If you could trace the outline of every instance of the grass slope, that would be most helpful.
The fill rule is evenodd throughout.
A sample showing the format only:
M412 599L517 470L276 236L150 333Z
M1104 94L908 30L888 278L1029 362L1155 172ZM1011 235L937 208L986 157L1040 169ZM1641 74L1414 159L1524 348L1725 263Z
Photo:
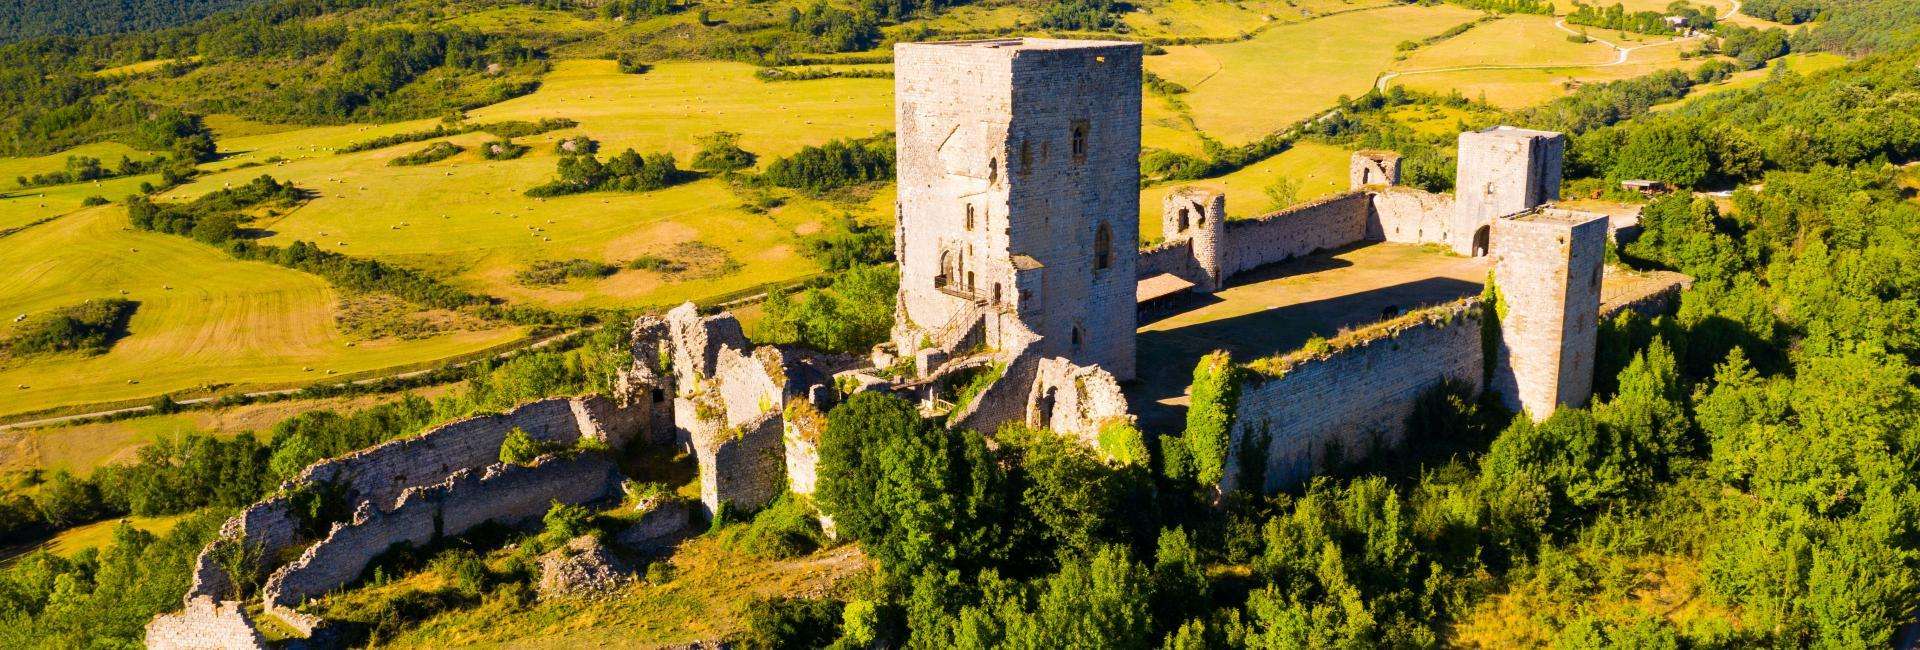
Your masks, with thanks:
M1342 95L1357 96L1368 91L1378 74L1390 66L1396 44L1437 34L1480 15L1451 5L1429 7L1401 6L1355 12L1271 28L1250 40L1223 44L1167 47L1167 55L1147 57L1146 68L1193 91L1183 97L1192 107L1195 120L1202 131L1230 145L1244 143L1327 109Z
M125 337L107 354L89 357L64 356L37 360L30 364L0 369L0 416L64 405L139 398L218 383L249 385L304 383L325 377L330 370L346 374L448 357L509 341L521 335L514 329L466 332L413 341L390 340L351 342L334 326L336 293L318 277L262 263L236 261L217 249L183 238L130 230L120 206L103 206L82 211L8 237L0 248L0 268L9 269L9 282L0 283L0 314L34 313L91 298L122 297L141 302Z

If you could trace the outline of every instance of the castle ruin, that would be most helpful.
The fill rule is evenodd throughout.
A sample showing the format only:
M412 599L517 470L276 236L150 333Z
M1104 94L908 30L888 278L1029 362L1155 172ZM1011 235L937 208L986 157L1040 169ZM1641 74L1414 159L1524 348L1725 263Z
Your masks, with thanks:
M618 471L600 458L544 458L527 467L496 464L500 442L512 427L558 443L594 436L609 443L671 446L695 458L706 514L761 508L784 493L812 494L824 415L846 393L887 390L915 399L929 417L991 434L1010 422L1042 427L1094 444L1107 426L1137 423L1141 310L1169 309L1255 281L1279 263L1369 243L1439 246L1460 257L1489 259L1492 305L1476 294L1359 318L1321 349L1274 349L1249 371L1234 409L1222 489L1276 490L1302 481L1327 464L1330 450L1357 451L1402 441L1407 418L1422 395L1449 381L1484 390L1535 419L1590 399L1598 321L1615 310L1662 308L1686 278L1668 275L1616 292L1602 287L1616 278L1602 263L1614 229L1607 216L1556 208L1565 138L1559 134L1500 126L1460 134L1456 193L1439 194L1401 186L1400 158L1390 151L1355 152L1345 193L1251 218L1229 218L1225 194L1199 186L1169 188L1160 206L1163 239L1142 249L1139 222L1142 47L1132 42L1017 38L895 46L898 192L896 235L900 282L892 337L865 358L751 344L731 314L701 314L691 303L632 324L632 363L617 382L614 396L537 401L501 415L470 419L309 467L288 489L323 486L343 492L354 514L323 533L302 530L286 495L266 499L234 517L200 559L182 612L156 617L147 630L153 648L260 647L262 643L216 555L222 544L257 544L268 558L299 557L262 563L264 613L308 635L325 625L297 608L307 599L351 583L378 552L397 542L420 544L489 521L522 521L542 515L549 500L584 504L617 494ZM983 388L959 405L951 399L956 386L986 377Z

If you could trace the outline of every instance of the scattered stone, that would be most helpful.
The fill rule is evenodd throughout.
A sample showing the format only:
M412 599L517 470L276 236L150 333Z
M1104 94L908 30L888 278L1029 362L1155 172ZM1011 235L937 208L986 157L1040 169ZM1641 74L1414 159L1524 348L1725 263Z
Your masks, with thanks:
M667 497L656 497L640 504L636 509L644 511L636 523L616 534L614 542L621 547L637 551L657 550L671 543L691 525L691 507L686 501Z
M570 541L563 547L540 557L539 562L541 570L537 591L541 599L570 597L583 598L606 597L628 586L634 579L631 566L607 550L596 537L582 536Z

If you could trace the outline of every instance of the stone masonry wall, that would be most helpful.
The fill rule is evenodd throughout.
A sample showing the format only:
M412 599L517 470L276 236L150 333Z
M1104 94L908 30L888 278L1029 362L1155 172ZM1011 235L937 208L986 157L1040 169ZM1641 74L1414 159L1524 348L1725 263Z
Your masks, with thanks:
M208 545L197 557L192 572L192 583L184 599L188 603L202 597L223 601L232 597L233 581L215 559L217 543L242 540L259 548L263 557L274 557L299 543L299 526L285 497L272 497L249 506L223 524L216 542ZM267 567L259 567L263 573Z
M519 427L535 439L570 444L579 439L581 424L570 398L554 398L527 403L504 414L473 417L437 427L418 436L396 440L309 466L292 483L301 484L316 482L347 483L350 504L367 499L383 509L391 509L408 487L438 483L459 470L484 467L498 461L500 446L511 430Z
M1450 241L1448 230L1454 210L1453 196L1404 187L1386 187L1375 191L1372 198L1373 218L1369 221L1366 238L1370 240L1412 244L1431 243L1446 243Z
M1159 244L1139 251L1136 264L1136 276L1142 279L1162 274L1170 274L1192 281L1194 277L1205 277L1194 261L1190 240L1180 239Z
M1396 445L1404 432L1406 419L1423 393L1451 378L1479 388L1484 372L1478 298L1472 298L1405 316L1367 338L1339 348L1321 358L1298 363L1278 378L1262 377L1245 381L1235 412L1224 489L1238 488L1243 443L1266 435L1264 491L1270 492L1306 479L1322 466L1328 442L1337 442L1348 456L1365 452L1375 441Z
M247 619L237 602L216 602L212 597L189 598L184 610L178 613L157 615L146 627L145 644L151 650L253 650L265 647L265 640Z
M741 425L727 427L695 440L695 451L698 464L702 499L710 514L720 513L723 507L733 511L753 511L765 506L786 490L784 431L781 411L775 409Z
M1101 429L1108 424L1118 421L1132 422L1127 399L1112 375L1097 367L1079 366L1059 357L1040 360L1029 403L1028 424L1049 429L1062 434L1076 437L1089 446L1097 448Z
M1262 266L1323 250L1334 249L1363 240L1367 234L1370 211L1369 194L1362 192L1354 192L1295 207L1256 219L1228 221L1223 234L1223 276L1228 277Z
M440 484L407 490L398 507L385 513L363 503L351 522L335 524L328 536L305 551L299 558L272 574L263 591L267 610L308 635L318 621L291 610L307 600L354 582L370 562L396 544L424 545L441 536L458 535L485 521L516 523L544 516L553 501L575 504L597 501L618 492L619 473L612 461L597 455L585 454L569 458L546 456L527 466L496 464L482 471L460 470Z

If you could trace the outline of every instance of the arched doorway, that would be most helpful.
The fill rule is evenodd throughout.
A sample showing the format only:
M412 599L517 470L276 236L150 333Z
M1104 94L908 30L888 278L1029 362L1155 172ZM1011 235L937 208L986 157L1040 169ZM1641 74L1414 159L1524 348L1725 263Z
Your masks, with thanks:
M1472 256L1477 257L1488 255L1489 249L1490 227L1483 225L1476 230L1473 237L1472 246Z

